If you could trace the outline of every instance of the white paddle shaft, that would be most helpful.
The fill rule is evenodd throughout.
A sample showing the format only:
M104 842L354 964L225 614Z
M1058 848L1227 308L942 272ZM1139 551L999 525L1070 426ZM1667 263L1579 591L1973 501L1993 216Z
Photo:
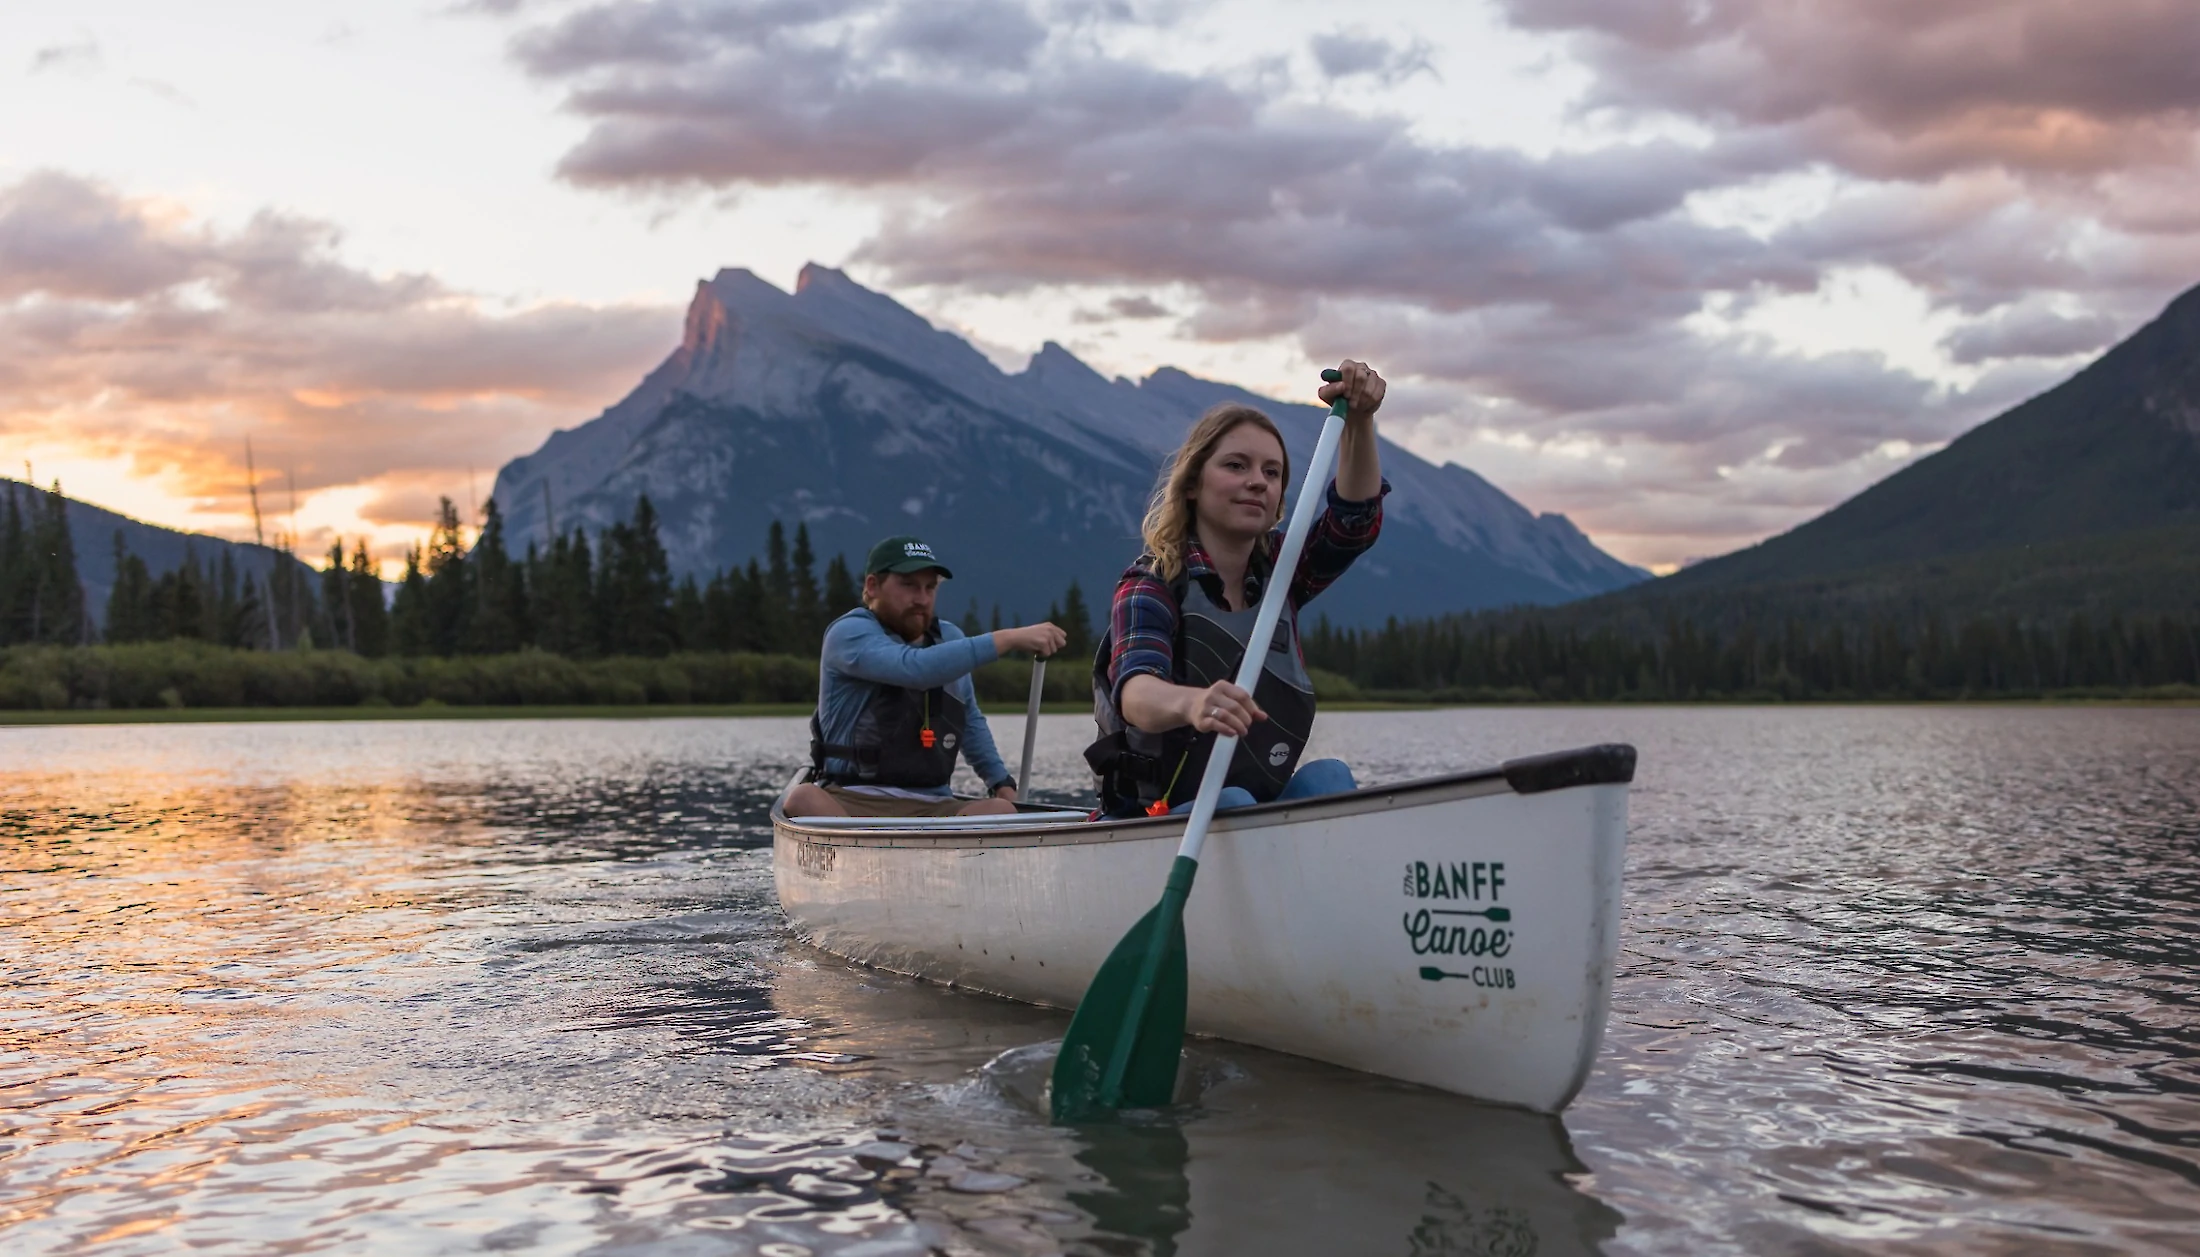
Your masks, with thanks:
M1344 399L1338 400L1325 420L1263 596L1252 634L1235 683L1249 694L1255 691L1274 632L1295 577L1308 533L1324 496L1322 492L1342 436ZM1217 735L1204 770L1179 853L1180 857L1198 860L1239 740L1230 734Z
M1018 798L1029 796L1038 717L1041 708L1046 660L1043 656L1033 659L1020 765L1015 779Z

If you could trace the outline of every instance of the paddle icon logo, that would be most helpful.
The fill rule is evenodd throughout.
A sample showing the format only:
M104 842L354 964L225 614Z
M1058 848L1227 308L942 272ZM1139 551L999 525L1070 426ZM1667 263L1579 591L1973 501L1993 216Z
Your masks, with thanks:
M1285 744L1279 742L1273 746L1267 757L1270 766L1280 768L1289 757L1289 747Z
M1509 956L1517 938L1511 908L1500 901L1507 883L1503 861L1415 862L1406 865L1402 884L1406 898L1416 901L1449 900L1445 906L1424 906L1409 910L1402 917L1403 930L1415 956L1497 960ZM1422 980L1460 979L1487 989L1514 990L1518 980L1512 967L1492 964L1473 964L1457 970L1426 964L1418 969Z
M952 732L947 732L942 735L941 744L942 748L949 751L953 751L958 743L957 735Z

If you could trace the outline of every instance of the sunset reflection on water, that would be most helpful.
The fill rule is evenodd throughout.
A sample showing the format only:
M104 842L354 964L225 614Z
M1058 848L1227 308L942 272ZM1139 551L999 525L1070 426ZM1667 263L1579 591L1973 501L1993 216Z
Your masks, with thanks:
M449 722L0 729L0 1248L15 1251L319 1250L572 1252L693 1245L734 1253L1391 1252L2027 1251L2045 1243L2173 1252L2200 1220L2200 890L2200 711L1550 709L1324 716L1316 745L1381 781L1613 737L1641 745L1620 975L1603 1059L1564 1120L1511 1112L1226 1044L1194 1046L1201 1107L1159 1127L1078 1136L1046 1126L1032 1105L1060 1014L928 988L840 964L789 940L771 888L765 807L806 746L800 720ZM1037 784L1066 799L1080 787L1086 723L1064 716L1042 727Z

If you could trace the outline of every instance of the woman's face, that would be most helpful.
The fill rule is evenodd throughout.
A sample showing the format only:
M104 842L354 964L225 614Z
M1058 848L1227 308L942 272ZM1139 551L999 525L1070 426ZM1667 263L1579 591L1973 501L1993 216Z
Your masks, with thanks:
M1198 531L1204 537L1258 537L1273 527L1277 517L1285 473L1284 451L1274 436L1253 423L1242 423L1225 435L1203 467L1192 502Z

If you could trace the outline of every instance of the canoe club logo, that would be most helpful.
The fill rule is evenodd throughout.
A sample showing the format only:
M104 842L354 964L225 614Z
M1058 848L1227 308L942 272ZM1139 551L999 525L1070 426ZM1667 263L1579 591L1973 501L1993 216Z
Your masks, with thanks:
M1509 956L1515 939L1511 908L1500 902L1506 883L1503 861L1432 863L1415 861L1405 866L1403 885L1405 897L1418 903L1445 900L1449 906L1420 906L1403 914L1402 928L1416 956L1449 958L1450 969L1440 964L1423 965L1418 972L1423 980L1461 979L1483 988L1514 989L1516 982L1514 971L1508 966L1473 961L1494 961Z
M907 542L903 547L906 559L921 559L929 561L934 560L935 556L928 544L920 542Z

